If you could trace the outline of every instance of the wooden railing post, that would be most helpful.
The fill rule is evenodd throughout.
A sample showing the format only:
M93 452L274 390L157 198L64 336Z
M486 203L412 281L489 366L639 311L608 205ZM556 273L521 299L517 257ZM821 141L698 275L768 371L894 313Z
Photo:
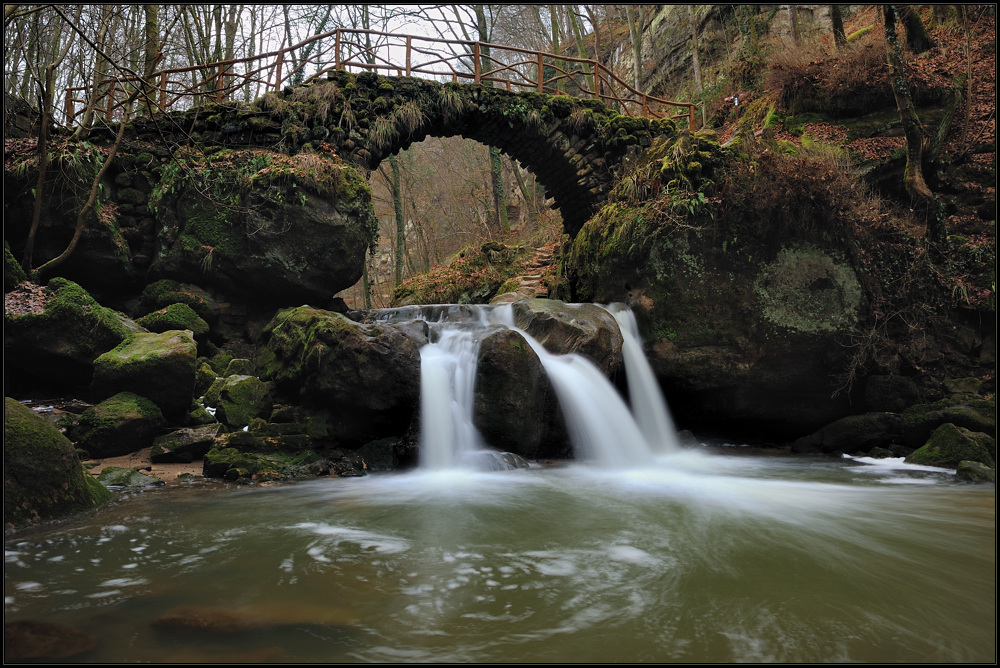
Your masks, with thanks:
M113 117L114 97L116 83L112 80L108 93L108 98L105 111L105 120L110 123Z
M405 67L406 76L409 77L411 74L411 51L412 37L408 35L406 37Z
M337 28L335 35L335 70L341 70L341 59L340 55L341 45L341 30Z
M543 93L544 89L544 65L542 52L537 52L537 93Z
M274 88L276 91L280 89L281 79L281 74L283 57L284 51L279 51L277 58L276 67Z
M167 76L165 72L161 72L159 80L159 102L161 111L166 113L167 99L167 92L166 88L167 82Z
M696 125L695 112L695 105L691 104L689 107L689 130L693 132L697 129Z
M474 63L474 80L477 84L481 82L481 77L482 75L480 61L480 42L475 42L473 47Z
M220 103L223 101L224 93L224 87L225 78L224 74L225 68L221 63L218 67L218 71L216 87L216 103Z
M71 89L66 89L65 102L66 124L67 126L71 124L74 116L74 107Z

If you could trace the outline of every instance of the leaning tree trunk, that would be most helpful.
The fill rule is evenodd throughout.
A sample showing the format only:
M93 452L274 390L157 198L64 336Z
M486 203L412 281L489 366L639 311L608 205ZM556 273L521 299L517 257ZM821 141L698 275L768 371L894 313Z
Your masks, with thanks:
M927 185L923 175L922 165L925 136L912 99L896 25L896 13L893 5L884 5L883 10L885 37L890 84L893 91L907 144L906 163L903 180L906 190L914 200L928 204L928 236L931 241L938 242L945 240L946 232L943 220L937 206L934 195Z

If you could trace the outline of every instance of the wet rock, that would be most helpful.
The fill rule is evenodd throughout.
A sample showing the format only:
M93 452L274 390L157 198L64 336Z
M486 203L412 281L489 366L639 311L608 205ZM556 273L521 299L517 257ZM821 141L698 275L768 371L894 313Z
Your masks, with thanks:
M265 327L262 337L267 349L260 378L273 381L278 393L292 398L298 403L329 411L329 435L342 445L356 447L373 440L405 434L419 403L420 381L420 347L426 343L426 330L412 326L396 326L384 323L364 324L355 322L338 313L303 306L282 311Z
M197 354L197 347L191 331L170 330L160 333L143 333L134 335L114 349L95 359L93 389L98 395L106 396L125 391L141 394L155 403L168 418L180 416L189 410L194 389Z
M98 476L98 482L107 487L139 487L137 488L160 486L165 485L164 481L157 477L144 474L134 469L130 469L121 467L105 467Z
M83 467L71 441L54 427L12 398L5 398L3 457L4 479L4 524L8 527L16 527L94 507L111 499L112 495L92 478Z
M507 329L499 329L484 337L480 345L475 394L475 423L486 443L494 448L519 454L532 459L552 454L543 449L543 442L553 420L556 406L553 391L538 357L520 333Z
M77 656L92 650L98 645L94 637L75 627L60 623L23 620L5 623L4 644L4 662L49 659L64 659Z
M960 461L956 471L956 477L962 480L971 482L996 483L996 470L978 461Z
M953 468L963 461L974 461L995 468L996 452L996 441L990 436L948 423L936 428L925 445L919 448L906 458L907 463Z
M299 603L293 605L276 602L264 604L248 605L236 607L184 606L173 608L152 622L151 626L158 631L196 631L222 635L242 633L277 626L299 626L306 625L347 626L353 622L353 615L332 605L316 606Z
M151 452L151 462L156 463L166 463L171 462L188 463L203 457L213 445L222 428L220 423L201 426L185 428L157 438L154 440Z
M83 412L75 431L77 446L96 458L117 456L137 451L149 446L160 431L165 422L160 409L148 399L131 392L120 392Z
M863 415L843 417L807 436L800 438L793 442L791 448L793 452L804 453L820 452L825 453L866 451L875 448L884 448L901 437L901 417L893 413L868 413Z
M608 376L617 368L621 361L622 336L616 321L608 311L593 304L568 304L557 300L531 299L517 302L512 305L516 325L530 334L552 354L578 353L589 358Z

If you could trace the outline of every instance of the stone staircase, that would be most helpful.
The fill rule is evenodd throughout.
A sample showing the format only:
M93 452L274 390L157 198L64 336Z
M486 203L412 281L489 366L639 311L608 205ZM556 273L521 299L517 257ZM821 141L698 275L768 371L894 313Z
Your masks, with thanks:
M519 281L519 287L513 292L509 292L496 297L492 302L510 302L523 299L538 298L548 298L549 290L543 281L546 270L551 264L556 242L552 242L536 249L535 255L526 266L527 272L517 277Z

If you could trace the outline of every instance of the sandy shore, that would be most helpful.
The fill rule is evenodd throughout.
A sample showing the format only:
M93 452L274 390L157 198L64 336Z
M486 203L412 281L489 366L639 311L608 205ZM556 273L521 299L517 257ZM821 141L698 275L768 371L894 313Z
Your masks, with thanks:
M200 459L190 463L159 463L155 464L151 462L151 448L146 448L137 452L126 455L98 460L98 464L89 470L95 476L99 475L102 470L107 467L138 468L142 473L159 478L166 484L174 484L178 482L177 477L185 473L201 476L203 469L203 463ZM152 467L146 471L145 467Z

